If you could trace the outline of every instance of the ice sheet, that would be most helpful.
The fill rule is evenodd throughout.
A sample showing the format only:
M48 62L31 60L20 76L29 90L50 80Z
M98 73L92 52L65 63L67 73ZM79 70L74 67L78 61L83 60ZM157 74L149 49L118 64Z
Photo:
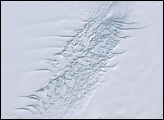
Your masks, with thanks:
M93 118L99 119L106 118L162 118L163 114L163 11L163 2L116 2L112 1L108 2L90 2L78 2L80 1L70 2L13 2L2 2L2 82L2 104L1 111L2 118Z

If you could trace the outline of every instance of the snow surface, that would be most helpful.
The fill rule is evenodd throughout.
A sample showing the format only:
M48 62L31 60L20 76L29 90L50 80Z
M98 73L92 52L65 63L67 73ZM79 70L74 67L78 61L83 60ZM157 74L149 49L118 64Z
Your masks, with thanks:
M2 37L2 58L1 79L2 87L1 95L2 101L1 114L2 118L74 118L88 118L103 119L112 118L116 119L135 118L135 119L144 118L148 119L163 118L163 2L147 1L143 2L139 1L125 2L101 1L75 1L61 2L57 1L37 2L30 2L25 1L21 2L3 1L1 5L2 9L2 26L1 31Z

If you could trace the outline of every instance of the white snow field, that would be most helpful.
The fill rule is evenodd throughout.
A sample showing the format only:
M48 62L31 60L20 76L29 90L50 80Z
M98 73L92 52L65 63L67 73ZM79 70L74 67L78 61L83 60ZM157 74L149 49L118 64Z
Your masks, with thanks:
M163 2L157 1L133 1L129 2L125 1L74 1L35 1L31 2L27 1L1 1L1 10L2 24L1 31L2 54L1 71L2 75L1 80L1 119L9 118L14 119L58 119L64 118L69 119L135 119L163 119Z

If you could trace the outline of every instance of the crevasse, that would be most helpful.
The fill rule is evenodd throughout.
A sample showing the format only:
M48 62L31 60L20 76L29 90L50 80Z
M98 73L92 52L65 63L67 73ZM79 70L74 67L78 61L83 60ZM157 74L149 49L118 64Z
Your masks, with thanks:
M87 96L87 94L96 89L96 84L101 81L97 78L101 72L106 72L109 68L113 68L115 66L109 66L107 61L117 54L111 51L119 44L120 40L124 39L131 36L125 36L122 32L129 29L123 26L129 25L134 23L126 23L126 15L122 16L117 15L113 12L116 4L116 2L112 2L105 6L96 14L91 17L87 22L83 29L74 36L72 40L68 41L64 48L61 52L55 54L49 59L47 59L47 63L53 67L47 68L42 69L50 72L49 83L44 87L37 90L31 95L21 96L30 99L32 99L36 102L30 103L24 107L16 109L19 110L24 110L32 113L32 116L37 115L43 118L49 117L54 118L62 118L73 109L78 106L83 99ZM60 59L64 59L65 63L61 63Z

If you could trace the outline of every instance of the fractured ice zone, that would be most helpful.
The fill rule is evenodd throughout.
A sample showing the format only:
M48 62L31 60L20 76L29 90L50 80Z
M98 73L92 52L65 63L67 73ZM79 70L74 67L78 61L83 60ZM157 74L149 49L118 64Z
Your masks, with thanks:
M131 30L136 28L130 28L129 26L137 23L127 22L127 18L126 14L122 16L117 15L113 12L116 8L115 7L115 3L111 3L103 7L97 14L93 14L91 18L88 20L83 29L77 31L77 35L73 36L72 40L68 41L64 47L60 52L56 53L48 59L46 61L51 67L40 69L35 70L38 71L45 71L49 72L49 83L45 87L41 88L30 95L21 96L21 97L34 100L25 106L16 109L16 116L19 118L62 118L72 110L78 106L81 102L87 95L87 94L96 89L96 86L100 81L99 77L101 73L105 72L109 69L112 69L116 65L108 65L109 60L113 58L116 54L121 54L124 52L118 53L113 52L113 49L118 45L120 41L125 39L131 36L125 35L127 30ZM31 116L25 116L27 112Z

